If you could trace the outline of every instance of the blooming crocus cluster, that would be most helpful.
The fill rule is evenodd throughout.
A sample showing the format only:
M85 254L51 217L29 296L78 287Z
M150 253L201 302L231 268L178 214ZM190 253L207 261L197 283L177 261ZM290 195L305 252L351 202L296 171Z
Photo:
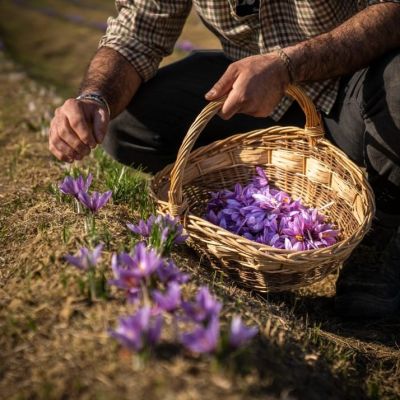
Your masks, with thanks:
M163 215L153 216L155 215L148 217L147 221L142 220L136 225L128 223L127 226L132 232L145 238L152 247L159 250L160 254L164 255L169 254L172 248L176 244L181 244L185 242L188 236L183 234L183 227L180 223L178 218L174 218L168 215Z
M301 199L293 200L288 193L281 191L270 186L267 176L262 168L256 167L257 174L247 186L236 184L233 191L225 189L211 194L211 198L208 203L205 218L209 221L231 232L257 242L281 249L300 251L315 249L332 245L337 242L339 232L333 228L332 224L328 223L325 216L315 208L308 208L302 204Z
M112 268L114 275L114 279L110 280L109 284L125 290L129 302L137 304L144 303L143 307L133 316L121 319L119 325L116 330L111 332L112 336L118 339L126 347L139 351L150 348L157 343L161 333L162 319L163 313L174 314L181 306L181 285L187 282L189 276L181 272L171 259L163 257L161 249L166 249L163 241L178 242L183 241L182 229L175 221L169 218L152 216L147 222L141 221L138 226L130 225L131 229L150 241L153 232L165 232L160 237L161 241L157 249L144 242L137 243L130 253L114 254L112 258ZM148 305L153 300L153 306ZM163 292L159 289L163 287Z
M196 326L194 330L188 333L184 333L181 337L182 344L189 350L196 353L208 353L215 352L220 344L220 312L222 308L222 304L210 293L207 287L201 287L197 294L194 302L183 302L182 306L188 319ZM237 348L243 346L257 334L258 330L256 327L246 327L242 322L240 317L235 316L232 320L228 335L228 345L232 348Z
M133 249L131 253L126 253L114 254L112 258L112 268L114 275L114 279L110 280L108 283L126 291L127 297L130 302L135 302L139 300L142 293L143 284L145 286L163 265L165 261L161 258L155 250L149 249L146 246L143 242L139 242Z
M60 191L64 194L73 196L92 213L95 213L106 204L112 195L112 191L108 191L104 193L93 192L92 194L87 193L92 182L93 174L89 174L86 179L86 180L81 176L74 178L70 176L65 177L63 181L59 186Z
M194 302L184 302L182 306L188 319L195 324L195 328L192 332L184 333L181 337L181 343L189 350L196 353L209 353L215 351L219 342L220 328L219 317L222 306L223 305L212 296L207 287L201 287L198 291Z
M207 287L200 287L193 301L186 301L183 296L182 287L189 279L189 275L182 273L172 260L167 257L173 244L183 243L186 238L183 234L183 229L178 220L167 216L152 216L146 221L141 220L137 225L128 224L128 228L146 240L136 244L130 253L114 254L112 258L112 269L115 277L108 283L125 291L129 302L139 305L144 304L135 315L121 319L118 328L110 334L127 347L139 351L155 345L160 337L161 329L161 323L158 317L167 314L171 316L177 331L179 321L183 321L190 325L190 330L180 333L174 332L185 348L194 353L209 353L216 352L222 345L220 330L220 313L223 305L212 295ZM229 333L228 347L233 348L242 346L257 333L257 328L248 328L242 323L240 318L235 317L232 321ZM155 329L157 334L152 334L151 326ZM149 321L153 318L153 326Z

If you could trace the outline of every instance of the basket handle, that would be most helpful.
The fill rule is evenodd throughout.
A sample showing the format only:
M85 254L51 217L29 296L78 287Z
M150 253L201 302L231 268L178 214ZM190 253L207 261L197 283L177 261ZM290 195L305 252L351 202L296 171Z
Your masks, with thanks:
M182 215L187 208L187 203L183 200L182 191L182 187L184 172L192 149L199 136L211 119L218 113L225 101L226 97L220 99L209 103L200 113L190 127L179 149L176 161L172 169L170 176L170 188L168 194L169 207L171 215L176 216ZM297 101L304 113L306 118L304 132L309 137L311 145L315 145L318 140L324 136L321 120L315 106L304 90L297 86L290 85L286 90L286 94L290 96Z

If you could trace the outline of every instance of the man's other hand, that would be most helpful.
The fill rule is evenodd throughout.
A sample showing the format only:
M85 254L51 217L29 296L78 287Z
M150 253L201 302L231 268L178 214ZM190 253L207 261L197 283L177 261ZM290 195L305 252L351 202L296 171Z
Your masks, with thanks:
M258 55L245 58L231 64L220 79L206 95L206 99L210 101L215 100L225 95L228 95L219 114L224 119L228 119L237 113L241 113L257 117L266 117L271 114L274 109L282 98L290 81L287 67L277 53L271 53L263 55Z
M82 159L86 156L90 154L91 149L95 149L96 145L102 143L105 136L109 121L109 117L107 111L97 103L87 100L68 99L62 106L56 109L55 114L51 122L49 133L49 149L59 160L69 162Z

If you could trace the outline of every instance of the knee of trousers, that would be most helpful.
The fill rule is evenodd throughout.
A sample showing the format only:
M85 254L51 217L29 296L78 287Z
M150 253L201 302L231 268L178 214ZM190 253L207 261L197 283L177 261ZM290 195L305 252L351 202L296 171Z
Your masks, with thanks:
M174 154L162 152L164 149L153 146L134 140L131 135L127 134L116 120L110 122L106 136L102 145L105 152L117 161L133 168L141 169L147 172L153 173L157 172L170 163L174 161Z
M369 68L366 76L362 93L362 110L366 124L366 133L365 138L366 154L374 168L380 175L392 176L396 175L396 183L399 179L400 169L400 58L400 50L396 50L387 53L379 59L374 62Z
M397 128L399 136L400 134L400 50L398 50L394 56L390 58L389 62L387 64L383 74L383 78L384 86L386 94L386 101L389 114L394 124ZM400 154L397 155L400 157Z
M385 114L391 119L387 122L393 124L392 128L396 128L400 135L400 50L396 49L387 53L372 64L367 75L366 83L364 89L364 102L369 110L367 114L372 114L370 119L374 119L374 114L383 109Z

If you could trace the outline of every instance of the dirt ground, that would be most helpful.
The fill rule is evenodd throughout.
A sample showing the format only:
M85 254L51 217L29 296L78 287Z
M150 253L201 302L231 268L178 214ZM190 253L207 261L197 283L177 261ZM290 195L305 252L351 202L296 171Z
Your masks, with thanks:
M259 326L260 334L242 357L232 357L222 366L212 357L194 357L172 343L169 336L147 364L139 366L137 356L122 349L108 334L118 317L131 311L120 293L112 291L109 299L89 303L79 289L79 272L64 263L62 256L90 242L81 217L75 213L73 204L59 197L57 185L70 168L52 158L47 149L47 130L54 108L61 103L64 96L75 92L81 76L101 34L100 24L113 10L112 2L99 0L83 1L39 0L30 2L0 1L0 38L5 47L0 52L0 154L2 162L0 173L0 399L217 399L400 399L400 319L372 321L345 321L335 315L333 305L335 274L312 287L292 293L261 295L243 290L207 267L185 246L176 250L174 256L179 266L194 276L186 291L193 293L201 284L207 284L225 304L221 323L226 324L232 313L240 313L246 321ZM108 267L112 252L129 247L131 241L124 223L137 219L148 206L143 196L147 178L132 171L129 179L135 184L131 197L121 196L105 207L97 222L98 233L105 245L104 267ZM121 168L99 152L72 168L85 173L91 171L95 176L95 188L101 191L111 187L112 175ZM180 40L190 40L199 47L219 46L211 35L206 33L195 16L191 16ZM178 48L167 62L185 56ZM79 23L73 22L67 15L82 15Z

